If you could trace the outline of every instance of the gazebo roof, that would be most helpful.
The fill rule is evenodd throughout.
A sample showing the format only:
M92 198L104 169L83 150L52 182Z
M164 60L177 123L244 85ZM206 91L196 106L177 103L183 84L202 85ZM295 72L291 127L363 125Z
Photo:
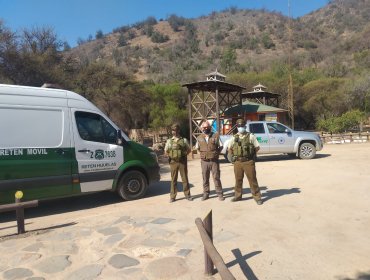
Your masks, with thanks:
M284 109L275 107L262 104L255 103L250 101L244 101L243 100L242 105L237 105L230 107L225 110L225 115L231 115L235 113L260 113L285 112L288 110Z
M232 92L245 90L245 88L238 85L233 84L224 82L222 81L199 81L201 82L197 82L185 84L181 85L184 87L188 87L186 88L191 89L202 91L216 91L217 88L219 92Z

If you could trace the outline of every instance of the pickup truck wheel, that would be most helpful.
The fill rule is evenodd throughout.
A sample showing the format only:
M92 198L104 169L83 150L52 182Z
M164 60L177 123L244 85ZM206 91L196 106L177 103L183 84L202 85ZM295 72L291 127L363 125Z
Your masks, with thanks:
M141 198L144 196L147 190L147 181L143 173L139 171L135 170L131 170L124 174L120 181L119 182L118 188L117 190L119 195L125 200L133 200Z
M314 158L315 154L316 154L316 150L315 146L310 143L304 143L300 145L299 152L299 157L302 159L310 159Z

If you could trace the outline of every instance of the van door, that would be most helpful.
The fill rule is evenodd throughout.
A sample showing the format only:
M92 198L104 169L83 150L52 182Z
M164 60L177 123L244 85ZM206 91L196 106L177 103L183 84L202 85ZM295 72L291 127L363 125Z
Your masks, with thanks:
M76 159L78 163L78 169L80 180L81 192L91 192L111 189L118 168L123 162L123 147L117 144L117 129L103 116L95 112L75 109L71 109L73 118L73 129Z
M248 123L247 125L249 129L249 132L253 133L256 137L260 145L260 151L257 153L263 154L261 153L266 153L270 152L270 145L268 135L265 128L264 123Z
M267 123L266 124L268 129L270 142L270 152L275 153L285 153L292 152L294 146L294 142L293 135L290 129L287 127L279 123L273 122L269 122Z

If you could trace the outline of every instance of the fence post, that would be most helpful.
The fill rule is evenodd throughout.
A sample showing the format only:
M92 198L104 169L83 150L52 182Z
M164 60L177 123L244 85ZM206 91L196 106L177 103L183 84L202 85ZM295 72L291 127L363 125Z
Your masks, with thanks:
M204 227L212 243L213 243L213 239L212 220L212 209L204 219L203 221ZM205 274L210 276L213 275L214 265L206 250L206 248L204 248L205 264Z
M22 207L17 207L16 210L16 216L17 224L18 234L22 234L25 233L24 215L24 208ZM15 201L16 203L20 203L23 196L23 194L21 191L17 191L15 194Z

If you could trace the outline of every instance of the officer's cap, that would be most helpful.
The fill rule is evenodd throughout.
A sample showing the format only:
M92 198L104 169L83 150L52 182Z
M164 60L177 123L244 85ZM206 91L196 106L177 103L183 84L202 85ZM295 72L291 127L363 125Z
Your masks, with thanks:
M179 124L174 124L171 126L171 130L180 130L180 128Z
M243 119L238 119L236 122L237 126L245 126L246 124L245 120Z

